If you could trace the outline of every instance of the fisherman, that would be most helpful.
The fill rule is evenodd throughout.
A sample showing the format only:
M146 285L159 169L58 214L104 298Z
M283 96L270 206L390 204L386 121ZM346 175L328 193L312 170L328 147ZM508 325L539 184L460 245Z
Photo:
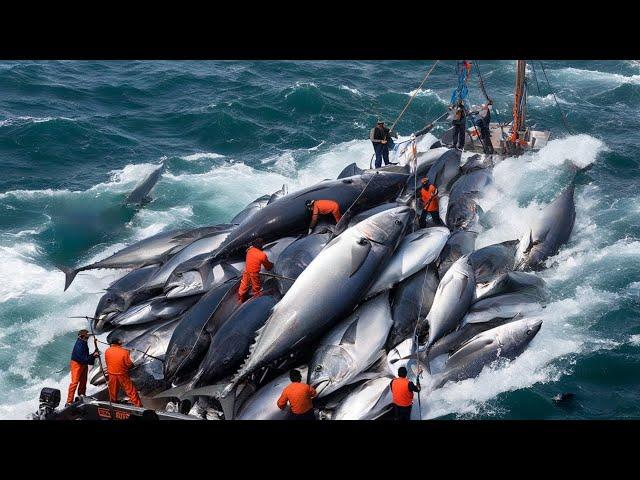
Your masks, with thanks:
M142 403L134 384L129 376L128 372L134 365L130 357L129 351L121 346L121 341L117 338L110 339L110 346L105 352L105 357L108 379L108 389L110 402L117 402L119 389L122 388L132 404L138 407L142 407Z
M465 142L466 116L467 113L462 99L458 99L455 105L450 105L449 109L453 111L452 125L453 127L453 148L461 150L464 148Z
M284 410L288 402L290 405L291 420L315 420L312 399L317 396L316 390L308 384L302 383L302 376L300 371L294 369L290 371L290 377L291 383L283 389L282 393L277 402L277 406L282 410Z
M86 394L86 388L88 369L88 365L93 365L98 354L96 351L89 354L88 342L89 334L88 330L83 329L78 332L76 341L72 352L70 364L71 378L71 382L68 389L68 395L65 407L66 406L73 403L77 387L78 395L82 396Z
M420 228L426 228L426 215L429 214L436 225L440 226L444 225L439 215L438 191L435 185L429 183L427 178L423 178L421 181L422 186L421 189L421 199L424 205L419 221Z
M263 265L266 270L271 270L274 266L269 260L267 256L262 250L264 247L264 242L262 238L258 238L253 241L251 246L247 250L245 262L245 266L238 292L239 303L243 303L251 285L253 296L259 296L262 292L261 281L259 273Z
M484 154L493 154L494 150L492 145L489 127L491 119L491 115L490 111L493 103L491 99L486 103L482 104L482 105L478 112L472 112L478 116L475 121L475 125L479 130L483 145Z
M383 159L386 166L394 163L389 161L389 147L390 137L397 137L396 133L392 132L387 128L385 128L383 120L378 120L375 127L371 129L369 136L374 148L376 158L375 163L375 168L381 168Z
M406 378L407 374L407 369L401 366L398 370L398 378L393 379L390 384L390 388L392 393L392 400L394 408L395 419L399 421L409 421L410 419L413 402L414 392L420 392L420 386L417 386Z
M339 205L336 201L330 200L307 200L305 203L307 210L312 212L311 222L309 226L308 234L311 233L317 224L319 215L333 215L337 225L342 216Z

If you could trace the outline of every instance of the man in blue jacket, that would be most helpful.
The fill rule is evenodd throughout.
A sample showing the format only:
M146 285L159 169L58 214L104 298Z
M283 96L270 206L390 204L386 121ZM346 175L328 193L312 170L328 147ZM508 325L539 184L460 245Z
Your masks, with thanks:
M66 405L73 403L77 388L78 395L86 395L86 387L88 370L88 366L94 364L95 359L98 354L97 352L89 353L88 343L89 333L87 329L83 329L78 332L78 336L72 352L70 364L71 376L71 382L69 387Z

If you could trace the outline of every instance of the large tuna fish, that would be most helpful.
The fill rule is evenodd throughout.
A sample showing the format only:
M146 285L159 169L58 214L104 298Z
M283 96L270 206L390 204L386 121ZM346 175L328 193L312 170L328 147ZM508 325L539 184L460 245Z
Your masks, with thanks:
M270 314L273 308L281 298L273 280L265 282L261 296L251 297L235 310L229 318L214 334L209 345L208 351L191 381L192 385L207 385L215 383L225 377L234 373L249 353L249 349L255 338L257 330L263 326Z
M166 320L175 319L187 310L198 301L199 297L195 296L175 300L166 298L163 296L159 296L133 306L121 313L110 319L108 322L115 326L128 326L148 324Z
M198 255L210 253L216 250L236 227L227 225L220 225L218 231L197 240L186 246L164 263L140 288L142 290L155 290L163 287L176 267Z
M557 253L560 247L569 240L575 220L575 213L574 192L575 186L573 183L559 195L559 196L544 209L539 217L521 239L516 256L516 270L540 270L543 266L544 261Z
M252 395L239 409L235 419L240 420L286 420L289 416L289 409L281 410L277 407L277 401L281 394L283 389L290 383L289 373L287 372L263 386ZM307 366L301 366L296 369L300 372L304 379L307 375Z
M511 318L518 314L525 315L539 312L544 307L541 303L545 298L544 293L536 289L517 292L507 293L489 297L478 301L471 306L462 321L462 325L469 323L478 323L490 321L497 319Z
M483 368L490 365L497 360L502 359L513 360L522 353L539 331L542 325L542 320L523 319L514 321L480 333L465 343L447 359L442 373L435 375L431 385L433 389L438 388L450 381L455 382L475 377L480 374Z
M183 247L203 237L216 232L220 229L219 225L192 229L183 229L160 233L129 246L104 259L89 265L76 268L70 268L63 266L58 266L65 274L65 291L79 272L94 269L138 268L164 262Z
M481 284L476 283L476 289L474 297L474 301L479 301L485 298L508 293L520 292L525 293L532 293L538 296L542 299L546 299L545 281L535 275L523 272L506 272L491 281Z
M238 302L236 293L239 282L235 280L230 280L213 289L202 297L196 304L185 313L183 319L171 338L167 351L164 368L164 375L167 380L179 379L188 381L192 372L197 368L208 349L212 336L224 323L228 319L227 312L233 305L237 306ZM234 304L224 309L226 303Z
M308 383L318 391L320 397L327 395L354 381L358 375L374 364L384 353L383 348L392 324L389 302L388 292L385 292L361 304L353 313L335 327L317 344L316 349L309 364L309 376Z
M446 224L453 230L459 230L478 231L479 227L478 206L476 200L484 194L493 183L492 174L487 170L476 170L462 176L455 181L452 187L449 195L446 218Z
M299 239L289 245L280 255L279 260L274 266L273 273L281 277L277 279L279 290L284 296L293 284L292 280L296 279L322 250L333 236L331 233L314 233Z
M343 214L351 205L354 212L360 211L394 199L399 194L408 174L389 171L376 171L337 180L329 180L284 196L259 211L235 230L227 239L216 254L220 256L226 256L246 247L254 239L260 237L268 242L286 235L294 235L307 232L310 220L310 214L305 205L307 200L318 199L327 199L337 201Z
M402 241L392 257L365 296L369 297L388 289L435 261L440 254L449 236L449 230L445 227L433 227L419 230L407 235Z
M471 254L475 248L475 242L478 234L477 233L460 230L451 234L440 255L438 263L438 273L440 278L442 279L453 263L463 256Z
M331 415L331 419L336 420L373 420L380 417L389 411L392 407L392 399L391 395L390 384L392 377L383 376L365 382L350 393L334 411Z
M239 224L246 221L267 205L273 202L287 193L286 185L283 185L282 189L277 191L272 194L267 194L259 197L250 203L239 213L231 219L229 223L234 224Z
M96 319L105 320L127 310L132 305L148 299L152 296L152 292L140 292L139 288L148 280L158 267L157 265L152 265L140 268L133 270L117 280L107 288L106 292L99 301L94 316Z
M287 293L278 304L257 337L249 356L225 392L226 395L241 381L260 368L280 358L293 350L318 338L354 308L366 292L382 267L396 248L413 213L408 207L400 207L372 216L333 239L301 274Z
M130 204L143 205L151 201L149 194L161 176L165 168L165 163L163 162L161 166L154 170L144 181L139 184L127 198L124 204Z
M429 266L416 273L399 284L394 294L391 308L393 323L386 345L387 349L391 349L408 337L413 335L417 328L418 335L423 333L426 327L426 318L431 308L439 282L434 266Z
M442 279L437 289L431 309L427 317L429 325L429 335L427 343L427 349L440 338L457 327L471 304L475 290L475 283L473 269L467 256L463 256L453 264Z

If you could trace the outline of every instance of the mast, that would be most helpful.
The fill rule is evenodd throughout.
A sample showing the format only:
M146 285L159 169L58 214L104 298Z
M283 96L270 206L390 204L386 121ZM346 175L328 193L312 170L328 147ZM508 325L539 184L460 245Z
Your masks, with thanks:
M507 149L509 153L516 154L522 153L522 145L527 142L524 137L525 127L526 89L526 60L517 60L516 67L516 77L514 97L513 116L513 121L510 135L507 141Z

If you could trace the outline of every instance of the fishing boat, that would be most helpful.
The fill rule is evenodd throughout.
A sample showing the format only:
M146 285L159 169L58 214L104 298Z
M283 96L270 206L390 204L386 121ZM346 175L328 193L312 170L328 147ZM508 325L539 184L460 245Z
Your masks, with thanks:
M547 130L535 130L526 124L527 85L526 70L526 60L516 60L516 72L513 113L512 119L507 123L491 122L489 126L491 141L495 154L506 156L517 156L530 151L536 151L546 146L551 132ZM468 127L464 150L476 153L484 153L484 148L479 129L475 126ZM443 136L441 140L443 144L452 144L453 129L449 129ZM481 75L480 77L480 87L487 101L491 100L486 92ZM457 87L458 95L463 98L467 93L461 89L466 89L466 85Z

